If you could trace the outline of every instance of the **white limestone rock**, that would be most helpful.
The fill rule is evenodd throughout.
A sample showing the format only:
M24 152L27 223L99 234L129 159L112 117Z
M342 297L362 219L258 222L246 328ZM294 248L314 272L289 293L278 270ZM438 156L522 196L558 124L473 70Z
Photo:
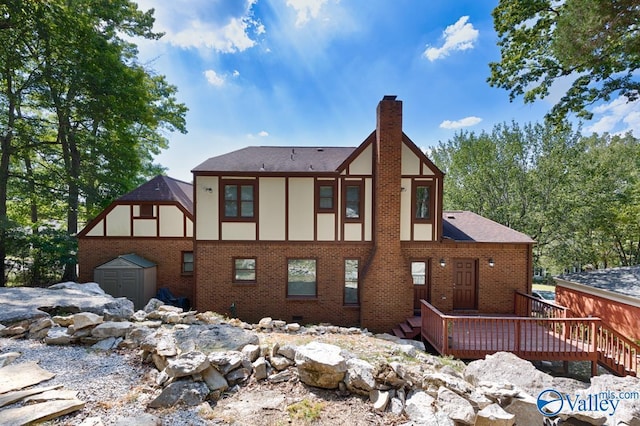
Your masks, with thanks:
M277 351L277 355L280 355L290 360L294 361L295 359L295 355L297 348L295 345L287 344L286 345L280 346Z
M383 391L375 389L369 392L369 400L373 403L374 410L384 412L391 399L390 392L388 391Z
M209 354L208 359L211 365L218 369L223 375L227 375L231 371L238 368L242 365L244 357L241 352L237 351L228 351L224 352L216 352Z
M538 410L537 405L537 399L525 393L521 393L517 398L512 399L509 405L505 409L506 412L514 415L514 420L516 425L537 424L542 424L544 417Z
M342 350L337 346L313 341L306 345L299 347L296 353L295 360L297 367L300 380L307 385L329 389L336 389L345 376L347 369L346 361L341 354Z
M127 332L133 328L133 323L126 321L118 322L112 321L108 321L100 324L93 328L91 335L95 337L101 338L116 337L124 337L127 333Z
M143 309L146 314L150 313L158 309L159 307L164 305L164 302L160 301L160 300L155 298L151 298L147 303Z
M69 282L65 282L52 285L47 288L57 290L65 289L78 291L90 295L105 295L104 290L100 287L98 283L92 282L83 283Z
M370 395L371 390L375 389L376 383L375 379L373 375L374 371L374 367L367 361L356 358L351 358L346 361L347 365L347 371L344 380L347 388L350 392L362 395Z
M417 425L440 426L454 426L454 422L444 413L436 410L434 405L435 399L423 391L411 391L408 396L405 405L405 413L412 422Z
M267 330L271 330L273 327L273 319L270 317L264 317L259 321L258 326L259 329Z
M241 352L242 352L243 356L247 358L250 362L253 362L259 357L260 353L260 348L258 345L250 344L244 347Z
M231 387L232 386L245 382L251 375L251 370L244 367L240 367L228 373L225 377Z
M300 330L301 328L300 324L296 323L290 323L285 326L285 331L292 332L296 332Z
M98 342L90 347L95 350L106 351L112 350L117 348L120 343L124 338L109 337Z
M73 336L69 334L67 328L59 327L54 327L49 329L47 335L44 339L46 344L51 345L67 345L74 341Z
M450 390L445 387L441 387L438 391L438 395L436 403L440 410L447 414L449 418L455 422L467 425L474 425L476 415L474 410L469 401Z
M172 378L177 378L192 375L203 371L208 368L210 364L206 354L198 351L194 351L185 353L169 361L164 371Z
M277 356L271 356L269 360L272 367L278 371L282 371L283 370L294 364L294 362L285 357L276 355Z
M258 381L266 379L268 375L268 363L264 357L258 357L252 364L254 372L254 378Z
M20 352L6 352L8 353L4 353L0 354L0 368L10 364L22 355L21 354Z
M516 420L514 415L509 413L504 410L497 404L493 404L484 408L477 413L477 417L474 426L513 426ZM542 419L540 418L538 422L532 423L521 423L524 424L542 424Z
M208 387L212 391L218 391L223 392L230 386L225 378L218 370L213 367L209 367L201 373L204 381Z
M81 312L72 316L74 330L77 331L88 327L92 327L102 323L105 317L89 312Z

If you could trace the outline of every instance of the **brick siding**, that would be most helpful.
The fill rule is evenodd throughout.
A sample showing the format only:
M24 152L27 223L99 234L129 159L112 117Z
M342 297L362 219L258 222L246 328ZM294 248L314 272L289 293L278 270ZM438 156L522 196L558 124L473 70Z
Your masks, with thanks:
M640 317L640 307L635 306L568 288L560 285L556 287L556 301L557 303L570 309L576 317L596 317L600 318L620 333L633 340L640 340L640 330L638 326Z
M453 259L460 258L477 259L477 283L478 313L487 313L506 314L514 312L514 292L519 291L527 293L531 287L531 275L529 261L530 246L526 244L464 243L445 243L404 243L402 248L408 263L405 268L409 269L411 259L430 259L431 283L431 303L443 312L449 312L453 310L453 286L454 276ZM440 259L445 259L445 267L440 267ZM491 268L488 261L491 257L495 263Z
M360 324L358 307L344 306L344 259L349 258L359 258L362 263L368 256L371 248L370 244L308 244L284 242L268 243L253 242L236 243L197 242L196 257L197 283L197 309L202 311L211 310L227 315L231 315L230 305L234 304L238 317L246 321L254 323L267 316L291 322L295 320L303 324L327 322L337 325L355 326ZM316 258L317 297L312 299L287 298L287 262L289 258L296 259ZM233 283L233 262L233 258L256 258L256 283Z
M195 298L194 289L194 275L183 275L181 271L182 267L182 251L193 251L193 240L189 238L122 238L87 237L78 239L78 249L79 282L88 282L93 281L93 272L95 268L123 254L134 253L157 264L157 288L167 287L177 297L188 297L193 304Z
M375 331L386 331L413 314L413 289L410 272L402 255L400 238L401 216L402 130L402 102L394 99L384 99L378 104L377 115L376 146L374 183L374 241L376 248L372 261L364 278L362 295L363 303L361 315L363 325Z

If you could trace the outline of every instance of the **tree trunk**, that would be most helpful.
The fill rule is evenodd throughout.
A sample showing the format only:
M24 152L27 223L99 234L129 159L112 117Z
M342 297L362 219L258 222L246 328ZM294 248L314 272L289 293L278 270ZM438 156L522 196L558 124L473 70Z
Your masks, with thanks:
M7 277L5 263L7 255L7 239L9 223L7 211L8 185L9 175L10 159L12 152L13 131L15 123L15 110L16 106L15 97L12 88L12 77L11 70L6 70L6 81L5 94L8 100L7 111L7 123L6 134L1 137L0 144L0 223L0 268L1 273L0 282L0 287L4 287L7 281Z

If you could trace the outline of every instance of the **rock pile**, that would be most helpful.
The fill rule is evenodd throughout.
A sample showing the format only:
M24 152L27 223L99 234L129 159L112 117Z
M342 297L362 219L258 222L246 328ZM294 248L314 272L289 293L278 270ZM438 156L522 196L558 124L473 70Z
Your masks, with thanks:
M99 350L108 350L123 347L139 350L141 361L155 366L154 380L158 387L157 395L147 406L152 409L170 407L180 404L193 406L218 399L249 383L299 381L309 386L333 390L342 395L355 394L369 398L375 410L406 417L412 424L431 425L524 425L543 424L543 415L538 411L536 398L543 389L558 389L573 395L588 394L600 389L640 389L640 381L636 378L621 379L610 376L594 377L590 388L578 381L554 378L535 369L532 364L508 353L500 353L467 364L428 355L420 342L396 340L393 349L395 355L387 361L366 361L335 345L314 341L298 346L287 343L261 344L259 336L268 332L277 337L281 333L309 336L331 334L372 335L365 330L324 325L305 327L267 318L254 325L234 319L228 320L212 313L186 312L152 299L144 309L119 320L92 312L37 318L28 323L22 321L0 330L0 335L40 339L51 345L84 344ZM577 419L585 424L640 424L640 400L621 403L616 413L584 412L564 407L558 416L565 421ZM388 334L375 337L393 340Z
M59 386L54 386L35 388L30 388L55 376L55 375L43 369L35 362L12 364L20 355L19 353L5 353L0 356L0 408L24 400L25 405L0 411L0 426L12 426L44 421L79 410L84 407L85 403L77 398L77 392L68 390L61 390Z

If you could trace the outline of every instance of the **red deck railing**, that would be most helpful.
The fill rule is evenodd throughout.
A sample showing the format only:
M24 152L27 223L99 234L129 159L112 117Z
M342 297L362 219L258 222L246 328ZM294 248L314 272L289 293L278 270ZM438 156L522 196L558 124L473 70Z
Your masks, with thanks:
M613 328L603 321L601 321L598 331L597 339L598 345L598 362L613 373L623 376L629 374L638 375L638 358L640 355L640 346L629 339L616 332Z
M567 318L572 316L568 308L546 301L539 299L527 294L517 291L516 290L514 303L515 309L515 316L522 317L551 318Z
M571 318L570 311L566 308L539 300L521 293L516 295L516 312L520 316L468 316L446 315L424 300L421 300L422 336L428 342L441 354L463 359L476 359L501 351L511 352L524 359L539 360L592 361L592 375L597 374L597 363L601 364L613 372L620 375L637 374L640 347L605 324L598 318Z

